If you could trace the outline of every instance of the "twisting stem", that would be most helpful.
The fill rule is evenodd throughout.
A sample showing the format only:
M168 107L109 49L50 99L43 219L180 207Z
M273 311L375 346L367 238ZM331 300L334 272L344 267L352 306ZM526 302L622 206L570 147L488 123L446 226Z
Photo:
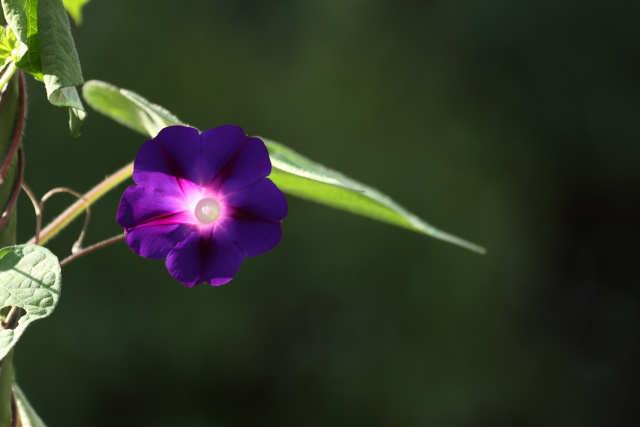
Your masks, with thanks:
M21 71L18 75L19 95L18 116L16 122L16 127L6 156L0 165L0 184L3 183L9 168L14 155L19 146L25 121L26 105L26 92L23 74ZM8 85L5 90L9 90Z
M0 231L3 231L3 236L7 242L15 244L15 225L9 224L8 230L4 228L14 211L15 204L20 191L24 167L24 158L21 143L21 138L24 124L26 105L26 91L22 71L19 71L17 78L18 82L17 94L18 98L17 105L3 104L11 99L10 95L14 90L10 87L16 84L13 78L16 68L15 61L11 61L0 77L0 105L4 110L17 108L17 115L13 129L13 133L10 140L3 142L3 152L6 147L6 154L0 165L0 185L4 184L12 162L17 154L17 169L13 177L14 181L8 199L2 203L6 203L0 219ZM13 306L1 326L6 329L16 329L22 310ZM10 427L18 427L19 417L16 400L12 387L11 389L10 412ZM6 365L11 369L12 350L0 363L2 367ZM12 377L8 380L13 382Z
M80 257L96 250L107 246L118 241L125 239L126 235L127 234L123 234L115 236L111 238L102 241L83 249L75 253L64 259L60 262L60 266L63 267L69 263Z
M0 230L2 230L7 222L13 210L15 204L21 187L24 165L23 155L23 151L20 146L18 149L18 167L16 179L8 202L6 207L4 211L0 217Z
M103 181L84 195L83 200L78 200L63 212L41 231L39 238L39 244L44 244L54 236L85 210L85 205L91 205L110 190L132 176L133 170L133 162L127 165L108 177ZM27 243L35 244L35 236Z
M83 195L69 188L63 187L54 188L45 194L39 202L35 195L28 185L24 182L22 182L22 188L27 194L33 205L36 217L36 229L34 239L34 244L39 244L39 239L41 227L42 215L45 202L55 194L66 193L70 194L83 201L84 203L86 215L85 216L85 222L78 238L72 247L72 253L78 252L82 247L82 242L87 230L90 218L90 207Z
M18 114L14 131L7 154L0 165L0 185L4 183L5 178L15 154L17 151L18 162L14 185L8 201L4 211L0 217L0 231L4 228L12 212L19 193L23 174L24 164L23 152L20 144L24 122L26 106L26 93L23 75L21 70L18 75L18 87L19 93L18 110ZM5 101L11 83L7 83L4 87L0 100L0 104Z
M37 199L35 195L29 186L23 181L21 184L22 188L25 192L29 198L33 206L36 217L35 245L37 245L39 240L39 235L41 226L42 210L40 204Z

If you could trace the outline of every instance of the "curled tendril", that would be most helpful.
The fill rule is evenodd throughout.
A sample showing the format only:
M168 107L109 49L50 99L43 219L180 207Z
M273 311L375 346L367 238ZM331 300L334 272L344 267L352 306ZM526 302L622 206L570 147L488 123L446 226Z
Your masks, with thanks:
M83 202L85 209L85 220L81 231L75 243L73 244L71 252L74 254L82 250L82 243L87 230L90 218L90 205L83 195L75 191L68 188L61 187L55 188L46 193L42 198L40 208L42 212L45 202L52 196L56 194L63 193L67 193L72 195ZM41 221L38 225L38 233L40 229Z
M71 248L72 255L82 251L82 243L87 230L90 218L90 205L83 195L71 189L63 187L55 188L49 191L38 201L35 195L28 185L23 182L22 187L26 194L27 194L33 205L36 217L36 227L34 241L35 245L39 243L42 220L42 214L45 202L51 198L54 194L66 193L75 196L78 200L83 202L85 209L85 220L81 231L78 238Z

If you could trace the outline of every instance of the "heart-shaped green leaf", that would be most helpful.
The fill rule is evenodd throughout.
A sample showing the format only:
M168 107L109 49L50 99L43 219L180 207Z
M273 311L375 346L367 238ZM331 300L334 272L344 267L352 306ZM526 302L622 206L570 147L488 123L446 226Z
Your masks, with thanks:
M0 249L0 307L6 311L8 307L19 307L27 312L19 319L19 323L15 329L0 329L0 359L4 358L31 322L49 316L57 305L61 290L61 269L57 257L47 249L41 246L33 245L19 245Z

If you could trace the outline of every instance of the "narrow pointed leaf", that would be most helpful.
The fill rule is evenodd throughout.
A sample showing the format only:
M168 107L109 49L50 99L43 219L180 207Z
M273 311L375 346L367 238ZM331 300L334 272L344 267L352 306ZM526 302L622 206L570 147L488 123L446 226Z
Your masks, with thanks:
M13 387L16 399L22 427L46 427L42 420L35 411L18 385L15 382Z
M373 188L347 177L340 173L325 167L299 154L279 143L262 138L269 150L273 165L278 167L274 168L270 177L282 191L303 198L408 229L482 253L484 248L438 229L427 223L398 204L390 198ZM318 176L323 177L323 182L314 178Z
M29 324L36 320L49 316L55 308L59 299L61 288L61 270L57 257L47 249L41 246L31 245L18 245L0 249L0 308L19 307L27 312L19 320L18 326L14 329L6 329L0 328L0 360L4 357L13 347Z
M91 0L63 0L64 5L67 11L75 21L76 25L81 25L82 21L82 9L86 3L87 3Z
M387 196L372 188L308 159L279 143L262 138L269 150L273 168L270 177L282 191L316 202L405 228L479 252L484 254L484 248L442 231L425 222L399 205ZM172 125L185 125L178 118L160 106L151 103L137 94L100 81L88 81L83 88L83 95L88 104L99 112L132 129L152 138L164 127Z

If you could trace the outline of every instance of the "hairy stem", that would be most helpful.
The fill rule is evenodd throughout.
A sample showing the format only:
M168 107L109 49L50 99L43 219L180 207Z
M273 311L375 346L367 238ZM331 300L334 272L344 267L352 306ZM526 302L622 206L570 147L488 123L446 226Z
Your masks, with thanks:
M18 147L18 151L17 153L18 157L17 176L14 182L13 187L11 192L5 209L0 216L0 230L2 230L7 223L14 210L15 205L20 191L24 168L23 151L21 147Z
M20 145L25 120L26 108L26 92L24 79L22 71L18 75L18 82L19 98L17 119L7 154L0 165L0 185L4 182L12 160ZM0 103L4 102L4 95L2 100Z

